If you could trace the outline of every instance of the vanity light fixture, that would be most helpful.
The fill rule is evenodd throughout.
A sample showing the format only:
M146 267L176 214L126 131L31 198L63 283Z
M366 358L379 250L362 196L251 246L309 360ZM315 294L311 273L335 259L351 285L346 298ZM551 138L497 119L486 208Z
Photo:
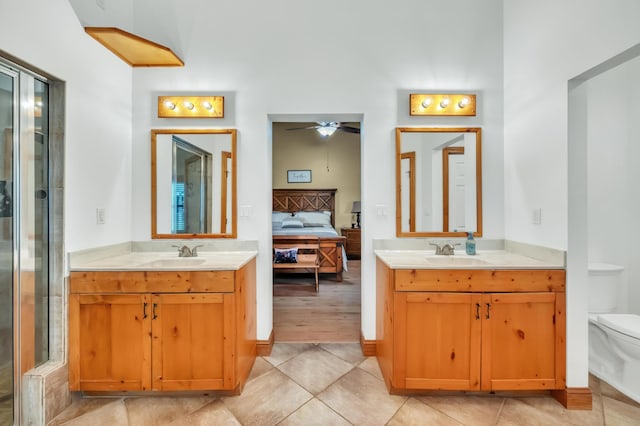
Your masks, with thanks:
M158 118L224 118L224 96L158 96Z
M413 116L439 116L476 116L476 95L472 94L410 94L410 115Z

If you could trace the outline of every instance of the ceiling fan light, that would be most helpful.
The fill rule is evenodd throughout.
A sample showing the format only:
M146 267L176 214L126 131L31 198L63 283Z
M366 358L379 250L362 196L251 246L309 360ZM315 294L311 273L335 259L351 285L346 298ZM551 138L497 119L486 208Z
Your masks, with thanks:
M323 137L328 137L332 135L336 130L336 127L332 126L321 126L323 127L319 127L316 129L319 134Z

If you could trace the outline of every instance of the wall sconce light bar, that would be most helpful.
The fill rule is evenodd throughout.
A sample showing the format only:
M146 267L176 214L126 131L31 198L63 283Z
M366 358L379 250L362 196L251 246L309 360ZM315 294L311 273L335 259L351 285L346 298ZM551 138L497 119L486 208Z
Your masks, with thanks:
M224 118L224 96L158 96L158 118Z
M476 95L472 94L410 94L410 116L417 116L432 115L439 116L476 116Z

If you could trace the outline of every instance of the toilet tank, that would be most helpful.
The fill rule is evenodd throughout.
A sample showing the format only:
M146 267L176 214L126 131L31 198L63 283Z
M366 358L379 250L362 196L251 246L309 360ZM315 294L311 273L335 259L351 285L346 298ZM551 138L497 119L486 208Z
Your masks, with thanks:
M588 269L589 291L589 313L599 313L614 312L617 305L618 293L622 287L622 273L624 270L624 266L606 263L588 263Z

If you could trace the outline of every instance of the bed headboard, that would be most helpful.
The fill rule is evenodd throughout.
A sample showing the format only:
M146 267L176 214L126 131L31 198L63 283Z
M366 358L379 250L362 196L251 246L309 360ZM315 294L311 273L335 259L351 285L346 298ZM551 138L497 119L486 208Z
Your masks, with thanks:
M335 194L338 189L273 189L272 201L273 211L289 212L302 211L331 211L331 223L335 229Z

